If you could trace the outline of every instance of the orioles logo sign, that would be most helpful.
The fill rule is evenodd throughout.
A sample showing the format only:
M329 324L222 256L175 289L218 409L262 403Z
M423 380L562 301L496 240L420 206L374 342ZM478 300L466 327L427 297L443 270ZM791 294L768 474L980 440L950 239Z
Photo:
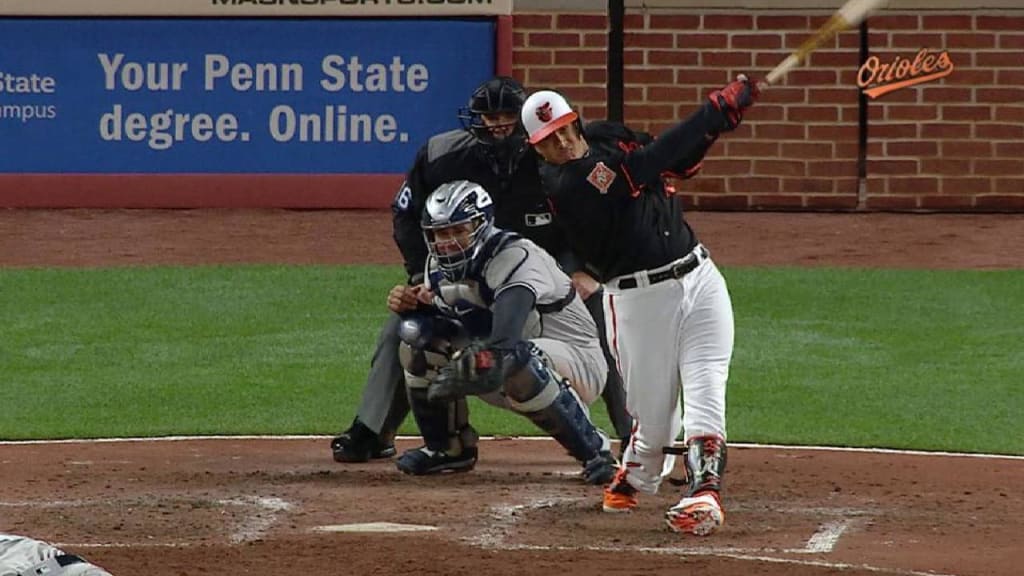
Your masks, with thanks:
M935 53L923 48L911 59L896 56L890 63L884 63L876 56L869 57L860 68L858 72L857 83L864 93L873 99L892 91L942 78L952 73L954 65L947 51Z
M535 112L537 116L540 121L545 123L549 122L552 118L552 108L550 102L545 102L537 108Z

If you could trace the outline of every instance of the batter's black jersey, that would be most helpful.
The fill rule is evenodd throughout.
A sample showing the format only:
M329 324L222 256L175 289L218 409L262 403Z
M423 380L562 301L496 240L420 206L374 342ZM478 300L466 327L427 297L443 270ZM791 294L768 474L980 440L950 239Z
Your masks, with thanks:
M395 241L403 256L406 270L410 277L422 273L427 257L427 250L421 230L421 218L427 197L442 183L457 180L468 180L482 185L494 199L496 227L516 232L529 239L554 256L565 266L571 263L564 235L554 222L553 213L540 181L538 155L531 149L524 150L518 158L498 161L486 145L480 143L466 130L454 130L433 136L418 152L413 166L392 204Z
M590 150L583 158L560 165L542 164L543 182L573 251L589 273L602 282L621 275L659 267L684 256L694 248L699 240L684 219L681 199L666 193L663 177L669 174L688 178L696 172L707 150L717 136L710 128L718 125L717 119L707 117L707 106L654 140L648 135L634 132L618 122L595 122L587 125L584 132Z

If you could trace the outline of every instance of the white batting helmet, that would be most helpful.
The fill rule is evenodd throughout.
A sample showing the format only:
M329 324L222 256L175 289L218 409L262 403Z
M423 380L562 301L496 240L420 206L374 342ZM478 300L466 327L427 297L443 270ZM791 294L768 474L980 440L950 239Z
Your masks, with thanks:
M531 144L536 144L557 130L577 120L578 116L572 109L566 99L555 91L543 90L531 94L523 105L521 112L521 118Z

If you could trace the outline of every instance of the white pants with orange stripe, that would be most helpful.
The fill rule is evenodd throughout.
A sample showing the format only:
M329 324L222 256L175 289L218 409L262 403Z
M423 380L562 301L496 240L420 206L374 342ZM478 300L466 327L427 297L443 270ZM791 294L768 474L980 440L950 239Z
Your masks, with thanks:
M654 493L675 466L675 456L662 454L663 447L672 446L683 430L683 440L697 436L716 435L726 439L726 385L734 342L734 320L731 302L725 280L710 258L704 256L699 265L683 277L650 284L644 274L629 276L638 280L636 288L620 289L616 278L605 284L604 303L608 341L623 376L627 408L634 420L634 433L622 461L629 471L629 484L641 491Z

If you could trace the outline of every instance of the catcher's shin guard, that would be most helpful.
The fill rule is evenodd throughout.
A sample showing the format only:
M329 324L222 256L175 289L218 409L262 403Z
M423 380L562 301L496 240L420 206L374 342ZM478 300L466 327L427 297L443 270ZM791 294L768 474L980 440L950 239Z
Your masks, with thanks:
M468 423L468 407L464 399L452 402L432 403L427 400L427 392L431 381L436 378L440 369L448 364L451 346L449 338L453 336L455 328L452 324L435 317L414 315L403 318L399 333L402 342L399 348L399 358L405 372L409 403L428 450L456 454L471 444L475 446L475 435Z
M518 348L516 355L521 362L521 368L511 373L504 387L513 409L523 414L562 445L566 450L584 466L584 478L588 483L597 485L609 482L615 473L616 461L610 454L608 441L592 423L576 395L572 392L568 382L561 378L542 358L541 352L534 345L526 343Z
M424 446L405 451L396 461L397 468L406 474L419 475L469 471L476 465L478 452L477 446L478 434L468 422L468 406L465 398L443 403L432 403L427 400L427 381L407 374L409 399L413 414L425 442Z

